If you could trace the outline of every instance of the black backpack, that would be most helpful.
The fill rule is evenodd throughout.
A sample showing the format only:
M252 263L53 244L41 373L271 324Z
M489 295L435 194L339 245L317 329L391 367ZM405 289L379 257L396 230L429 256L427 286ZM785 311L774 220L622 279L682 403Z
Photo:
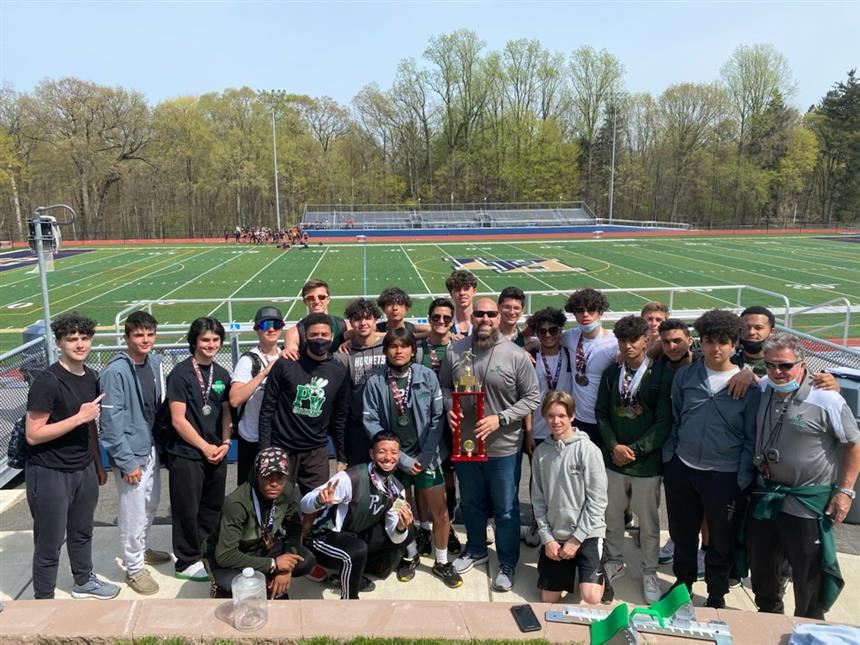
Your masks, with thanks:
M7 460L10 467L17 469L23 469L29 457L29 446L26 441L26 413L14 424L7 449Z

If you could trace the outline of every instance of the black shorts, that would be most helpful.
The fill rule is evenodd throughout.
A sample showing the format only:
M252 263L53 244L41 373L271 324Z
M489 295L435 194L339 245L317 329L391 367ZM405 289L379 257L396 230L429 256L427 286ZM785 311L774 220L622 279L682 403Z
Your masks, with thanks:
M329 480L329 461L327 445L310 450L297 452L288 451L289 481L294 484L297 482L302 496Z
M586 583L603 584L605 576L601 560L603 548L603 538L588 538L582 544L575 557L571 560L562 560L556 561L546 557L545 548L541 548L538 564L538 572L539 576L537 585L540 590L557 592L566 591L571 593L575 591L577 582L576 578L578 572L579 584Z

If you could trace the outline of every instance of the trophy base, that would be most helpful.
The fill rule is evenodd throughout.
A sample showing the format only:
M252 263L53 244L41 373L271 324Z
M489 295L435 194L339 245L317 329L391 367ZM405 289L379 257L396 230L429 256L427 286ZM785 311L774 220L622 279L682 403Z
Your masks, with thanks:
M453 462L484 462L488 461L488 456L475 454L469 455L465 453L461 453L460 455L452 455L450 459Z

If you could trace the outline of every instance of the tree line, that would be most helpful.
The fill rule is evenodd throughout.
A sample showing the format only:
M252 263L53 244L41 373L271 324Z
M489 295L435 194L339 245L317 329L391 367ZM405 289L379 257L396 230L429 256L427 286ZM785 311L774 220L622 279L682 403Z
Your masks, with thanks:
M567 54L549 51L536 40L510 40L501 51L491 51L474 31L461 30L430 39L421 60L402 59L390 88L368 83L347 106L330 99L247 87L165 100L152 107L139 91L69 78L43 80L28 94L5 88L0 95L0 236L21 239L28 214L39 205L66 201L78 211L75 234L82 238L201 236L240 226L274 226L273 119L282 225L298 220L304 203L424 204L435 202L544 202L585 200L596 214L605 217L610 207L610 172L615 149L613 216L621 219L684 221L699 226L789 225L796 221L830 226L855 222L860 212L860 89L853 69L803 115L789 104L796 88L786 58L770 45L739 46L712 83L677 83L657 95L625 91L623 64L612 53L584 46Z

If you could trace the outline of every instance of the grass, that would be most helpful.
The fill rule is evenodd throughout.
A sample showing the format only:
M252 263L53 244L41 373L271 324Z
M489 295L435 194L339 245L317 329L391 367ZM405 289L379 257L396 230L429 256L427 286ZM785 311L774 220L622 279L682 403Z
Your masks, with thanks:
M204 298L212 301L190 305L155 305L152 311L162 324L186 325L202 314L229 320L226 298L255 298L255 302L233 305L232 318L237 321L250 321L257 306L277 298L290 319L298 319L305 313L302 304L293 300L311 275L329 281L334 296L376 295L386 286L397 284L414 297L413 316L425 316L430 293L441 293L453 266L451 258L482 258L486 266L495 261L540 261L549 258L577 270L560 272L555 264L540 272L496 271L492 267L476 270L480 292L497 293L506 286L518 286L527 291L570 291L587 285L600 289L659 289L653 292L609 295L612 311L637 311L649 299L668 301L669 287L711 287L743 284L786 295L792 307L803 307L843 297L855 305L860 302L860 245L818 236L767 236L755 237L660 237L554 241L376 244L339 244L281 251L267 246L229 245L189 245L146 247L101 247L56 261L56 270L48 275L52 315L75 309L97 320L100 326L111 326L118 311L135 301ZM30 266L0 272L0 348L6 350L20 342L22 330L42 316L39 283ZM676 293L673 305L676 310L736 306L735 291ZM816 314L797 318L795 327L809 330L845 317ZM781 298L745 291L739 305L761 304L780 310ZM535 295L530 309L563 304L561 296ZM348 302L333 301L331 311L340 314ZM850 336L860 337L860 322L853 323ZM842 331L831 330L820 335L837 337Z

